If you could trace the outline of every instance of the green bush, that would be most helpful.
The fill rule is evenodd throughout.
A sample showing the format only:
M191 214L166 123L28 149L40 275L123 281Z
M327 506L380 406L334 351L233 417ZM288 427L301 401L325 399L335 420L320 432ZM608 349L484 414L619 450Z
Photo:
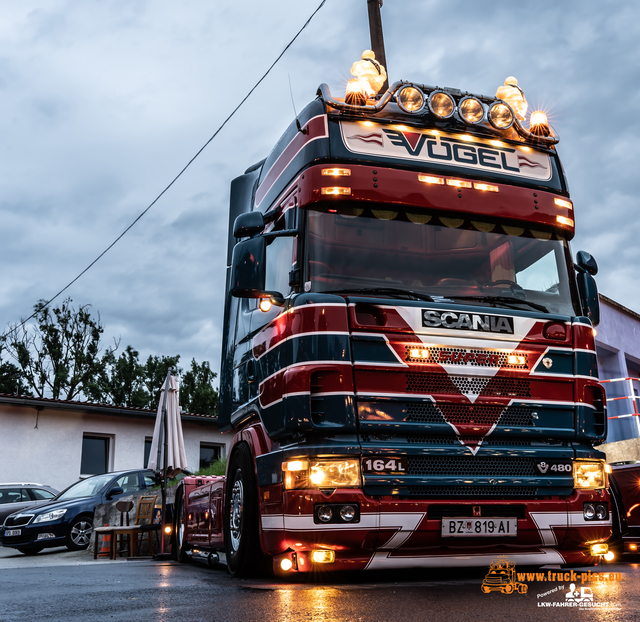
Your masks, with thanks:
M197 471L194 475L197 476L218 476L225 475L226 469L227 460L225 457L224 459L220 459L212 463L206 467Z

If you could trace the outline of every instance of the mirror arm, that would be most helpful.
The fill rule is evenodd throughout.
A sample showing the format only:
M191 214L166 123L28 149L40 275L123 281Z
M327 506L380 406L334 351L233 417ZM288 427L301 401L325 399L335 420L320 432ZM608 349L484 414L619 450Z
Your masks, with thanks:
M294 237L298 235L298 229L285 229L281 230L272 232L263 233L261 236L268 240L280 237Z
M285 304L285 299L280 292L272 291L264 291L260 297L261 298L268 298L273 305L281 307Z

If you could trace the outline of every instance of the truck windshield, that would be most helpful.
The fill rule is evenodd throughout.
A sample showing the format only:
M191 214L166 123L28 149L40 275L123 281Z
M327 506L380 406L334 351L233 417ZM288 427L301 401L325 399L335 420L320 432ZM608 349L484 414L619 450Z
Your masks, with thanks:
M389 209L354 208L344 205L330 211L308 210L306 227L307 291L374 294L419 299L449 300L460 303L526 309L568 316L579 314L571 293L568 244L563 238L546 231L465 219L397 211Z

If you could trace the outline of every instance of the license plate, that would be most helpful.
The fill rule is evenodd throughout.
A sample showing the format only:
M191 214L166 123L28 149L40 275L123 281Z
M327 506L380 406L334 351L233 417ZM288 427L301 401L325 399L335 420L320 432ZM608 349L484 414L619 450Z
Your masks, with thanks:
M5 537L16 536L22 535L21 534L21 529L15 529L13 530L5 529L4 534Z
M364 473L373 474L406 474L408 467L408 460L404 458L364 458L362 462Z
M441 533L442 537L513 537L517 536L517 518L501 518L483 517L481 518L442 518L441 529Z

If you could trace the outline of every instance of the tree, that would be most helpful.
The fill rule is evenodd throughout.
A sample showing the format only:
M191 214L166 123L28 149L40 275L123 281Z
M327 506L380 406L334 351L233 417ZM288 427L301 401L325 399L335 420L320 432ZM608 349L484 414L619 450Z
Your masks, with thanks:
M58 307L51 309L42 300L34 305L35 319L33 324L18 324L10 328L4 339L5 350L16 363L29 387L38 397L71 400L81 395L86 387L90 386L100 374L102 363L100 342L103 330L99 315L95 319L90 312L90 305L83 305L75 309L69 297ZM106 350L112 353L115 348Z
M204 361L202 364L198 365L195 359L191 360L191 369L183 375L180 385L180 405L185 412L212 415L217 415L218 409L218 392L213 386L212 381L216 378L217 374L211 370L208 361Z
M2 348L0 345L0 393L4 393L18 395L32 395L28 388L24 383L24 379L22 371L14 364L1 360Z

